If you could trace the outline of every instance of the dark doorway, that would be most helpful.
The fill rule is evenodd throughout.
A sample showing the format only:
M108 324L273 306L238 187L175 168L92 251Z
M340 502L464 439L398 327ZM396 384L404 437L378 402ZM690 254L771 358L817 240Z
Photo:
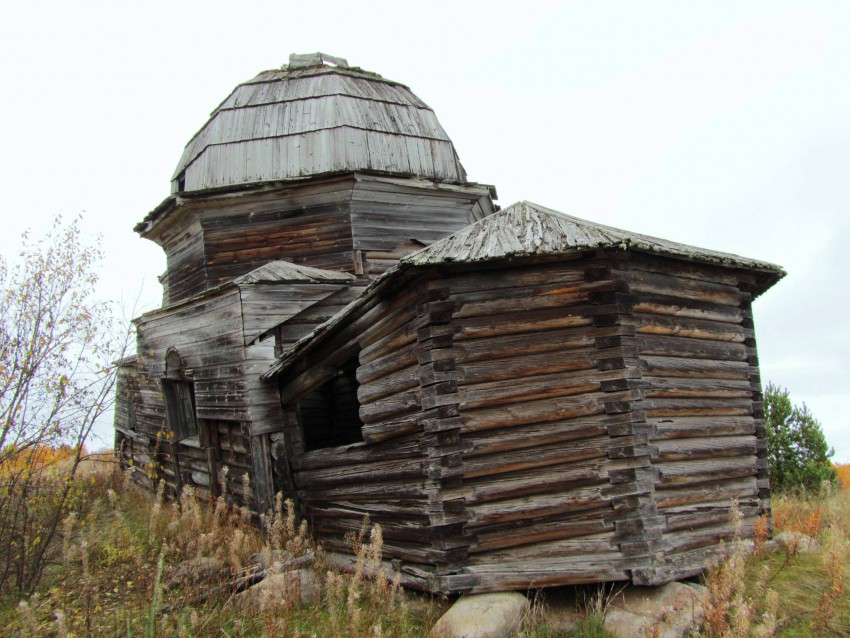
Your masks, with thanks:
M303 396L298 405L298 413L304 437L305 451L339 446L363 441L362 430L363 423L360 419L357 395L358 383L355 375L359 360L355 357L337 369L336 375L317 389Z

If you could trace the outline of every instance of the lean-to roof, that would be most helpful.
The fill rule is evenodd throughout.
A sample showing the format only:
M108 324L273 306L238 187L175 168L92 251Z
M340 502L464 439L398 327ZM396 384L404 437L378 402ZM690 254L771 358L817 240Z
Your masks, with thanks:
M225 290L240 286L263 284L350 284L357 280L355 276L348 273L320 269L296 264L281 260L275 260L242 275L193 296L148 312L133 320L134 324L161 316L167 315L179 309L193 304L218 294Z

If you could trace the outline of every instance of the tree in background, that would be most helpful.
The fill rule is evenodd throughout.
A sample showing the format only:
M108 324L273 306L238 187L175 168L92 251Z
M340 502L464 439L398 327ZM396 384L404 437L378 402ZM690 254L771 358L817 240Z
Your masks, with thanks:
M800 488L812 491L819 491L825 482L835 483L838 474L830 461L835 452L828 445L819 422L812 416L805 404L798 406L792 404L787 389L768 383L764 397L771 485L773 490L781 492Z
M126 342L118 330L112 307L95 299L96 267L103 256L98 241L91 245L81 238L78 219L66 224L59 217L41 240L33 240L25 232L19 256L11 265L0 257L0 593L12 591L23 595L33 590L50 555L53 540L65 516L71 511L78 488L77 476L86 441L97 419L111 408L115 376L114 361L120 357Z

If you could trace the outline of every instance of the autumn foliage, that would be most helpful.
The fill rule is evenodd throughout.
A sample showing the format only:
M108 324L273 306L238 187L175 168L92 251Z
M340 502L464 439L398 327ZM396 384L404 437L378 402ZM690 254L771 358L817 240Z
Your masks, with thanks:
M835 468L838 476L838 479L841 489L850 489L850 464L835 464Z
M67 224L59 218L43 238L22 237L20 253L11 262L0 257L0 593L26 594L33 591L56 551L54 540L64 518L77 508L81 489L78 470L85 454L85 443L96 421L110 409L115 379L114 361L120 357L126 341L113 327L117 324L110 304L95 299L96 269L102 255L98 246L82 239L78 219Z
M8 460L0 465L0 477L7 478L12 475L17 474L29 468L36 469L42 471L61 468L63 464L70 462L79 454L86 456L86 448L78 449L66 444L54 447L41 445L27 448L21 450L9 449L4 450L3 454Z

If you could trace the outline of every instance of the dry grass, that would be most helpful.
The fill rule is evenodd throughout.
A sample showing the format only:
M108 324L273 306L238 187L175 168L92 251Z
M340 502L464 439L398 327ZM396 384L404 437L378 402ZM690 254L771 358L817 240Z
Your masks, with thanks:
M140 490L104 464L87 468L90 486L86 507L66 517L63 526L59 561L51 567L39 592L24 602L6 599L0 609L0 620L13 636L176 636L185 637L324 636L336 638L359 636L422 636L442 610L441 602L408 594L380 568L383 541L380 526L366 527L355 539L357 560L352 574L342 574L328 567L311 541L305 524L297 524L293 505L278 498L275 511L263 517L265 536L251 524L249 511L228 505L224 495L211 505L199 502L191 488L184 490L179 503L165 503L161 489L154 497ZM316 576L311 599L302 605L299 588L271 588L255 597L258 604L238 605L230 581L234 575L253 573L257 559L285 561L315 556L312 568ZM198 572L179 567L188 564L199 565Z
M830 636L850 636L850 597L845 586L850 552L850 490L826 491L818 496L782 495L773 499L774 534L789 532L804 534L818 542L813 551L804 552L802 544L792 544L788 549L776 548L765 542L765 522L756 526L756 549L751 555L743 550L745 546L732 544L725 560L707 573L705 581L709 591L706 619L700 635L711 638L784 636L789 637Z
M252 525L248 511L228 505L225 496L210 504L200 503L192 490L185 490L178 504L135 488L101 459L82 468L88 490L62 525L61 542L39 592L24 603L7 598L0 607L0 623L11 636L170 636L191 637L318 636L334 638L364 636L425 636L446 602L406 593L381 567L382 532L379 526L366 525L351 540L357 558L349 574L328 567L290 503L278 498L275 510L263 518L264 536ZM755 524L756 549L750 556L741 544L730 543L727 559L708 573L705 581L710 593L707 618L700 635L708 637L781 636L850 636L850 596L847 585L850 529L850 491L843 490L814 496L780 496L773 499L774 534L786 531L808 534L820 544L814 553L771 548L768 520ZM249 609L234 603L233 589L222 585L234 574L247 573L259 558L264 562L316 555L309 599L302 603L301 590L288 584L263 592ZM600 600L585 606L581 624L566 634L548 625L544 603L534 604L519 635L532 638L605 636ZM178 566L189 562L224 566L199 578L179 575Z

